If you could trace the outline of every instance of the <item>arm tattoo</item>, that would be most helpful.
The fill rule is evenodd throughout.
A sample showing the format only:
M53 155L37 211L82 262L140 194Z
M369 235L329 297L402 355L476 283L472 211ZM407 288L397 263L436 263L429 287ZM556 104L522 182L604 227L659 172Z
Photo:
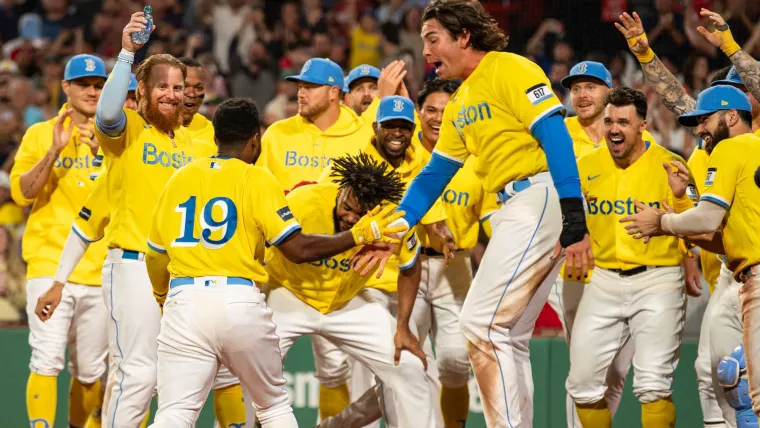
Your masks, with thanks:
M695 111L696 101L688 95L683 87L655 55L654 60L648 63L642 65L642 69L648 81L663 103L670 111L678 115L693 111Z
M742 50L740 50L733 54L730 58L745 85L746 89L751 93L754 98L760 102L760 64L748 54Z
M57 157L57 154L49 152L43 157L42 162L43 160L42 167L37 172L37 173L32 181L26 189L22 189L22 193L24 197L30 199L34 198L34 195L30 195L30 192L34 189L36 184L43 175L46 179L49 175L50 168L54 163Z

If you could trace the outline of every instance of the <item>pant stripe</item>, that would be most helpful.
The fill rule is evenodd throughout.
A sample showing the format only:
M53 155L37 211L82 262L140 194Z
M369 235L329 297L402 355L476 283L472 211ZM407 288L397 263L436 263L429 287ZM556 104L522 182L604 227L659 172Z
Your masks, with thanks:
M111 304L110 316L114 323L115 327L115 339L117 347L121 356L118 364L117 365L117 370L121 371L121 379L119 385L120 390L117 397L112 417L112 422L111 426L114 427L116 414L118 408L119 400L123 393L123 383L125 375L121 368L121 364L124 358L124 355L119 343L118 324L113 314L114 309L113 288L114 290L113 274L114 264L111 262L110 279L110 288L109 292L110 296L110 306Z
M559 292L559 288L561 285L555 279L554 284L554 291L557 296L558 300L558 305L560 309L560 315L564 324L566 332L566 340L569 349L569 345L571 338L570 329L568 325L563 304L562 297ZM574 401L570 400L566 400L568 406L566 410L567 414L575 411ZM570 428L575 428L575 419L574 417L569 420L571 420L571 424Z
M507 395L507 390L505 384L505 378L501 366L500 360L491 336L493 324L494 320L508 288L516 276L525 257L530 248L540 226L548 203L548 187L545 190L545 203L543 208L535 230L529 241L527 246L520 259L516 268L512 276L505 286L501 296L497 304L490 323L489 325L488 338L499 366L499 371L502 382L502 387L504 394L505 405L507 420L511 428L514 428L509 417L509 409Z

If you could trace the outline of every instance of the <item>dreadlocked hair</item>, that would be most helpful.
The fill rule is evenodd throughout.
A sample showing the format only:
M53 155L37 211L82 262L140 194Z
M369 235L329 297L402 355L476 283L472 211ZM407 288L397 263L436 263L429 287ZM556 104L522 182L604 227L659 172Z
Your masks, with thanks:
M330 175L334 182L339 184L340 189L349 188L354 194L359 204L366 207L373 207L385 201L393 203L399 203L404 193L405 185L398 174L384 162L378 162L364 152L354 156L349 155L332 160L332 171Z

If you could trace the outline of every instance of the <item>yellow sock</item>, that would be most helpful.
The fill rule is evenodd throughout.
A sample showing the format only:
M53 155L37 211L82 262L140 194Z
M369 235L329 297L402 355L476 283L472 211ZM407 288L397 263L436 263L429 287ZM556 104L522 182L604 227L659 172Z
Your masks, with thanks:
M611 428L611 413L604 398L600 401L592 404L580 404L576 403L575 407L580 420L584 428Z
M320 419L324 420L329 417L338 415L342 410L349 406L350 400L349 392L347 384L343 384L333 388L330 388L320 385L319 406Z
M642 428L670 428L675 427L676 416L675 407L671 397L667 397L650 403L642 403Z
M45 426L50 427L54 426L56 412L57 398L57 376L45 376L34 373L30 373L28 380L26 392L26 397L27 411L31 427Z
M446 428L461 428L465 426L466 421L469 411L469 386L466 384L458 388L448 388L442 385L440 397L440 402L443 420Z
M140 428L146 428L150 417L150 408L148 408L142 422L141 421Z
M226 428L232 426L243 426L246 421L246 414L242 388L240 384L214 390L214 408L216 419L222 428Z
M88 410L88 417L84 427L87 428L101 428L102 424L102 410L105 391L100 380L99 380L94 384L92 386L92 393L88 394L88 397L86 401Z
M80 428L84 426L86 422L88 414L85 401L86 400L85 395L87 395L87 386L83 384L73 377L70 382L68 409L68 419L70 427L75 428Z

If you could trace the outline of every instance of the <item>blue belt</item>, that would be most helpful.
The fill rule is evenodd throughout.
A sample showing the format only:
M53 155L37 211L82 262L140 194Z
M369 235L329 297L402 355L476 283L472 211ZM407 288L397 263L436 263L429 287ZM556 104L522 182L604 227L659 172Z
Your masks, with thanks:
M135 260L139 260L140 258L140 252L131 250L122 250L122 259Z
M531 185L530 179L525 178L513 182L512 188L516 192L520 192L530 187ZM505 189L503 189L499 191L498 190L497 194L499 201L503 204L512 197L507 193Z
M190 285L194 284L196 278L190 277L171 278L170 284L170 288L174 288L185 285ZM239 277L227 277L226 279L227 285L232 285L253 286L253 281L245 278ZM214 285L212 280L206 280L204 286L210 286Z

